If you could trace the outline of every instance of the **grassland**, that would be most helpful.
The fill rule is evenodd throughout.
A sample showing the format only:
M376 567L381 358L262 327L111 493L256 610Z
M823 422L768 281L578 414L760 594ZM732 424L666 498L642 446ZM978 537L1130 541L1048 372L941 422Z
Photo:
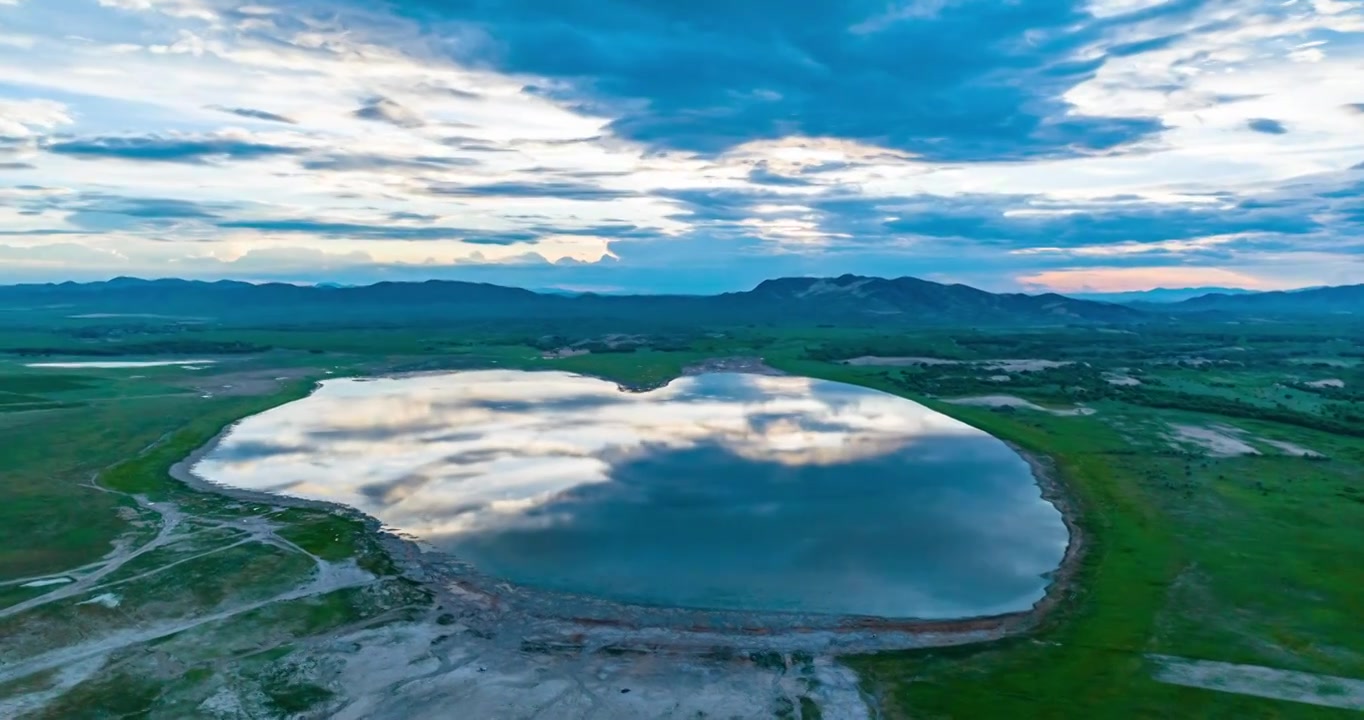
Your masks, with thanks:
M0 698L29 697L37 717L192 717L224 685L254 687L258 716L284 716L325 707L333 691L298 671L315 645L340 629L379 623L429 610L423 589L397 576L373 534L360 521L319 511L239 502L193 491L169 478L167 469L234 419L298 396L318 379L337 375L464 367L550 368L595 374L633 385L656 385L705 357L756 356L787 372L865 385L915 399L1052 460L1079 509L1089 551L1066 601L1033 632L991 644L846 658L885 718L1358 717L1339 708L1173 684L1156 679L1157 656L1217 661L1346 678L1364 678L1364 448L1363 337L1358 326L1171 326L1119 332L1076 328L898 333L853 329L716 328L614 337L564 335L561 328L414 330L372 327L361 331L82 323L0 331L0 638ZM107 370L28 368L26 362L77 358L91 347L117 358L156 359L232 347L201 370L171 367ZM217 613L222 619L61 662L42 672L17 676L11 669L128 628L167 627ZM1012 395L1047 408L1089 408L1088 415L954 404L953 398ZM299 595L324 567L361 568L367 581ZM852 366L839 361L865 355L933 358L952 363ZM80 580L113 564L113 570L66 597L70 583L24 588L25 580L57 576ZM1000 359L1054 360L1069 365L1022 371L995 368ZM48 348L44 357L3 355L17 348ZM117 607L85 603L107 592L119 596ZM590 348L592 352L547 359L556 348ZM804 701L787 712L815 717Z

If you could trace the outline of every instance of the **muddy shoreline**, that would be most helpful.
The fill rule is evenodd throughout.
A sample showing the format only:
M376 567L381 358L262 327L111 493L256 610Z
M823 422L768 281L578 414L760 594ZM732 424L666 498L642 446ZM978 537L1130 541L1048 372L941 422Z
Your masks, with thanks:
M1086 547L1075 501L1059 479L1053 462L1006 441L1028 464L1043 498L1059 510L1068 533L1067 547L1043 595L1029 610L990 616L928 620L770 612L721 611L644 606L523 587L485 575L467 563L384 526L382 522L350 506L222 486L193 473L193 467L225 438L238 423L233 422L170 469L171 476L195 490L219 494L235 500L278 506L322 509L363 523L377 538L407 578L432 590L440 614L490 637L512 634L535 647L569 649L596 648L656 651L713 652L720 648L824 653L837 655L955 645L995 640L1034 629L1069 595ZM726 358L705 361L683 369L684 376L712 372L757 372L785 374L762 363L761 358ZM646 392L667 382L649 387L619 385L623 391Z

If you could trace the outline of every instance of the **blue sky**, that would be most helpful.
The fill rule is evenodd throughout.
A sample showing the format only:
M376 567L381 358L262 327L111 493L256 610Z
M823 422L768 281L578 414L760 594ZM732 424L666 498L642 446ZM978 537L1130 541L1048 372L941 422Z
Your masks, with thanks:
M701 292L741 289L780 275L905 274L999 290L1105 291L1211 285L1269 288L1364 282L1364 1L1357 0L535 0L0 0L0 282L98 279L121 275L300 281L454 278L536 287Z

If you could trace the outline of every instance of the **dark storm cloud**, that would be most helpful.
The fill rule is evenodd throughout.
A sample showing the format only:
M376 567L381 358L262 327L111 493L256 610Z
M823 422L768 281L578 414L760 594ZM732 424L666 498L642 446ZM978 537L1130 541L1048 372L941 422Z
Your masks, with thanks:
M357 238L375 240L457 240L473 244L506 245L535 241L539 234L527 231L487 231L445 226L409 226L335 222L313 219L279 219L275 220L234 220L217 223L218 228L256 230L265 232L302 234L327 237Z
M414 92L430 95L454 97L457 98L471 100L478 100L484 97L479 93L463 89L435 83L420 83L409 88Z
M343 172L348 171L434 170L453 167L465 167L476 166L480 164L477 160L466 158L431 156L405 157L366 153L331 153L310 156L299 164L306 169Z
M459 238L463 242L478 245L510 245L533 242L540 236L535 233L528 232L511 232L470 234Z
M803 204L811 198L794 198L780 193L763 190L715 190L689 189L658 191L655 196L675 201L683 211L672 218L690 222L725 221L738 221L755 217L755 206L780 203Z
M240 204L224 202L202 202L160 197L137 197L97 192L78 193L44 196L25 200L20 206L25 214L40 215L49 211L57 211L65 214L66 222L85 231L99 232L164 226L189 221L218 219L222 214L239 210Z
M649 229L626 223L613 223L581 227L565 227L549 225L540 225L533 228L538 235L547 235L551 234L577 236L590 236L610 238L649 238L658 237L659 233Z
M1280 122L1276 120L1265 118L1256 118L1248 121L1246 126L1251 130L1261 133L1266 134L1280 135L1288 132L1287 128Z
M1025 215L1005 216L1005 210L1027 208L1026 203L1000 204L1000 198L983 197L958 201L924 196L897 212L898 218L884 224L889 230L923 236L966 238L978 243L1022 247L1077 247L1125 242L1156 242L1165 240L1250 232L1294 234L1308 233L1321 227L1316 220L1282 208L1176 206L1159 204L1123 205L1115 207L1080 208L1069 214Z
M78 234L84 234L85 231L79 230L74 230L47 228L41 229L5 230L0 230L0 236L54 236Z
M376 97L370 99L352 113L354 117L362 119L391 124L403 128L410 129L425 126L425 122L419 115L402 105L390 99L383 97Z
M766 185L796 187L813 185L818 184L808 178L797 176L790 176L772 172L766 163L760 163L749 172L748 177L749 182L758 185Z
M388 218L395 221L410 221L430 223L439 219L438 216L404 211L397 211L388 213Z
M1089 117L1068 115L1063 93L1095 75L1104 57L1076 61L1082 48L1093 47L1118 20L1095 20L1080 0L1042 0L1024 3L972 0L935 4L931 11L912 12L879 0L792 3L787 0L696 0L579 0L548 4L527 0L424 0L405 4L406 11L439 28L445 23L491 39L481 42L450 42L446 49L459 60L546 77L556 82L529 90L614 118L613 133L657 148L716 153L747 141L799 135L849 138L917 153L930 160L1016 160L1109 150L1161 130L1161 123L1150 117ZM1201 2L1179 0L1121 18L1127 21L1191 13ZM1122 55L1168 45L1175 37L1137 39L1114 49ZM452 30L451 37L468 38L471 33Z
M592 136L588 137L559 139L544 139L521 141L524 142L531 142L549 146L567 146L587 144L597 144L605 139L601 136Z
M218 105L209 105L209 109L231 114L250 119L289 124L297 124L297 121L286 116L262 110L248 108L232 107L226 107Z
M1092 204L1064 207L1065 214L1007 214L1011 211L1038 210L1033 197L1003 195L867 197L832 191L818 195L794 197L766 191L684 190L658 194L678 203L681 212L672 217L695 225L694 235L746 235L753 230L740 222L753 217L779 218L788 215L814 220L820 230L831 235L830 244L866 247L908 238L924 238L1008 249L1044 247L1070 248L1131 242L1146 243L1240 233L1300 236L1325 229L1314 213L1330 208L1318 198L1293 193L1271 198L1226 199L1215 205L1171 205L1114 198ZM757 213L755 207L774 204L796 205L789 213Z
M177 199L140 197L128 197L90 193L82 196L83 203L75 207L82 211L115 214L144 218L205 219L218 217L217 210L231 206L226 204L208 205L202 203Z
M575 200L609 200L637 196L635 192L604 188L596 185L565 180L540 182L510 181L465 185L450 183L436 183L426 187L429 193L437 195L459 197L524 197L551 198Z
M1116 45L1109 49L1109 56L1122 57L1144 53L1165 48L1180 39L1183 35L1167 35L1145 40Z
M513 148L500 146L481 139L462 136L451 136L440 139L441 144L466 152L489 152L496 153L515 152Z
M248 160L301 153L299 148L227 137L205 137L197 138L149 136L107 136L72 139L49 143L44 148L47 152L87 159L109 159L142 162L158 162L200 164L222 160Z

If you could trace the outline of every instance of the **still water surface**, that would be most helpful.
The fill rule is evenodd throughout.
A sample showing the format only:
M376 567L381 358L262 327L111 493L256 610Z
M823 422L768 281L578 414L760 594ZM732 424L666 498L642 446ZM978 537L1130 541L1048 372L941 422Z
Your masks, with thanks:
M379 379L328 379L309 397L245 419L194 467L195 474L220 484L350 505L472 563L485 573L530 586L636 603L710 609L788 611L924 618L965 617L1026 609L1042 595L1068 538L1058 510L1043 499L1026 462L998 439L910 401L861 387L804 378L720 373L681 378L645 394L624 392L608 381L564 373L497 370Z

